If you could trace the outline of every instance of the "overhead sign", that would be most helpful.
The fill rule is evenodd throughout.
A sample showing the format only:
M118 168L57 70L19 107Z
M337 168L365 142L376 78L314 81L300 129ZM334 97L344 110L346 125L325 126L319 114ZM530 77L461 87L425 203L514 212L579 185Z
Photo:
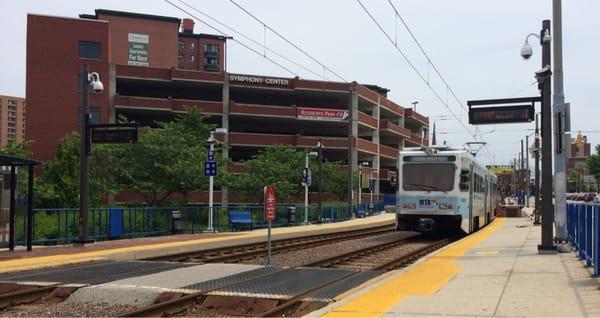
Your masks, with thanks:
M297 118L303 120L333 121L343 121L347 119L349 115L349 111L347 110L329 109L315 108L297 107Z
M133 33L128 33L128 65L144 66L147 67L149 66L148 50L149 42L149 35L145 34Z
M137 125L133 124L90 124L89 126L91 138L91 143L134 143L138 141L138 134Z
M513 169L513 166L511 165L486 165L486 168L492 173L496 175L509 174L511 174Z
M234 84L237 83L242 84L246 84L260 86L274 86L288 88L290 83L289 79L283 78L268 77L247 75L235 74L229 74L229 82Z
M534 115L535 113L533 104L526 105L505 106L493 107L487 107L469 108L469 124L489 124L512 123L530 122L534 120Z
M265 220L267 221L271 221L275 220L276 214L276 191L274 187L272 186L265 186L264 189L265 214Z
M204 176L211 177L209 176L215 177L213 176L217 176L217 162L215 161L206 161L204 164Z

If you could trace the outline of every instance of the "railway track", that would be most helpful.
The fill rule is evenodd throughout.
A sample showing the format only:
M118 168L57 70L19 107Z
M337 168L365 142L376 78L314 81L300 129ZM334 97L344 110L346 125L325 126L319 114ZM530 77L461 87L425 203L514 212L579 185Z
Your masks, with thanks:
M313 293L354 277L366 270L389 270L407 265L422 256L449 243L451 239L431 240L425 240L421 238L409 238L362 249L304 265L303 267L311 266L351 268L355 270L344 275L317 285L284 301L273 308L257 315L261 317L275 316L294 306ZM261 279L267 276L292 270L295 268L288 268L258 277L254 277L194 293L122 314L121 317L164 316L170 316L182 312L189 306L206 298L209 293L235 285ZM365 261L368 259L375 259L377 260Z
M165 261L194 263L241 262L265 256L267 254L266 243L262 242L229 247L217 248L198 252L184 253L157 257L146 259L153 261ZM276 240L272 242L272 253L274 254L302 249L309 247L315 247L342 241L351 240L363 237L383 234L393 232L395 227L388 225L367 229L357 230L335 233L314 235L290 239Z

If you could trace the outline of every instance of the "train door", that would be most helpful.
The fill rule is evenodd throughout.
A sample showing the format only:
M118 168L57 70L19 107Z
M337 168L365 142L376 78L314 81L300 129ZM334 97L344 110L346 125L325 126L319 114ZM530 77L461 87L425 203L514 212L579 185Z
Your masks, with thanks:
M471 163L469 167L470 180L469 195L469 232L470 234L473 230L473 219L474 197L475 180L474 173L474 165Z

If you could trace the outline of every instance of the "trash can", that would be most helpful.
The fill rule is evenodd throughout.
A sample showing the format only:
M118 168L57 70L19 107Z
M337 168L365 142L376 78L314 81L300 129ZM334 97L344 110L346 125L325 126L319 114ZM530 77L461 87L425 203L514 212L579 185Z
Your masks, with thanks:
M292 205L291 205L287 207L288 217L288 224L295 224L297 220L297 214L296 207Z
M368 215L373 215L374 213L375 207L374 203L369 203L368 206Z
M172 231L174 234L182 232L183 228L182 221L182 212L180 211L172 211L171 213L171 217Z

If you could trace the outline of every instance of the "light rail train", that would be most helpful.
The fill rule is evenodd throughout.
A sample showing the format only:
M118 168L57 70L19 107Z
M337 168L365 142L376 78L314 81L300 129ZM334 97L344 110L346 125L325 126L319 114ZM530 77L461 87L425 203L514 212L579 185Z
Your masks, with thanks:
M428 147L424 148L407 148L399 153L398 164L398 177L399 181L396 204L396 229L400 231L406 230L433 233L448 233L461 231L468 234L478 230L488 224L494 219L497 179L483 164L479 163L471 153L463 149L453 149L446 147Z

